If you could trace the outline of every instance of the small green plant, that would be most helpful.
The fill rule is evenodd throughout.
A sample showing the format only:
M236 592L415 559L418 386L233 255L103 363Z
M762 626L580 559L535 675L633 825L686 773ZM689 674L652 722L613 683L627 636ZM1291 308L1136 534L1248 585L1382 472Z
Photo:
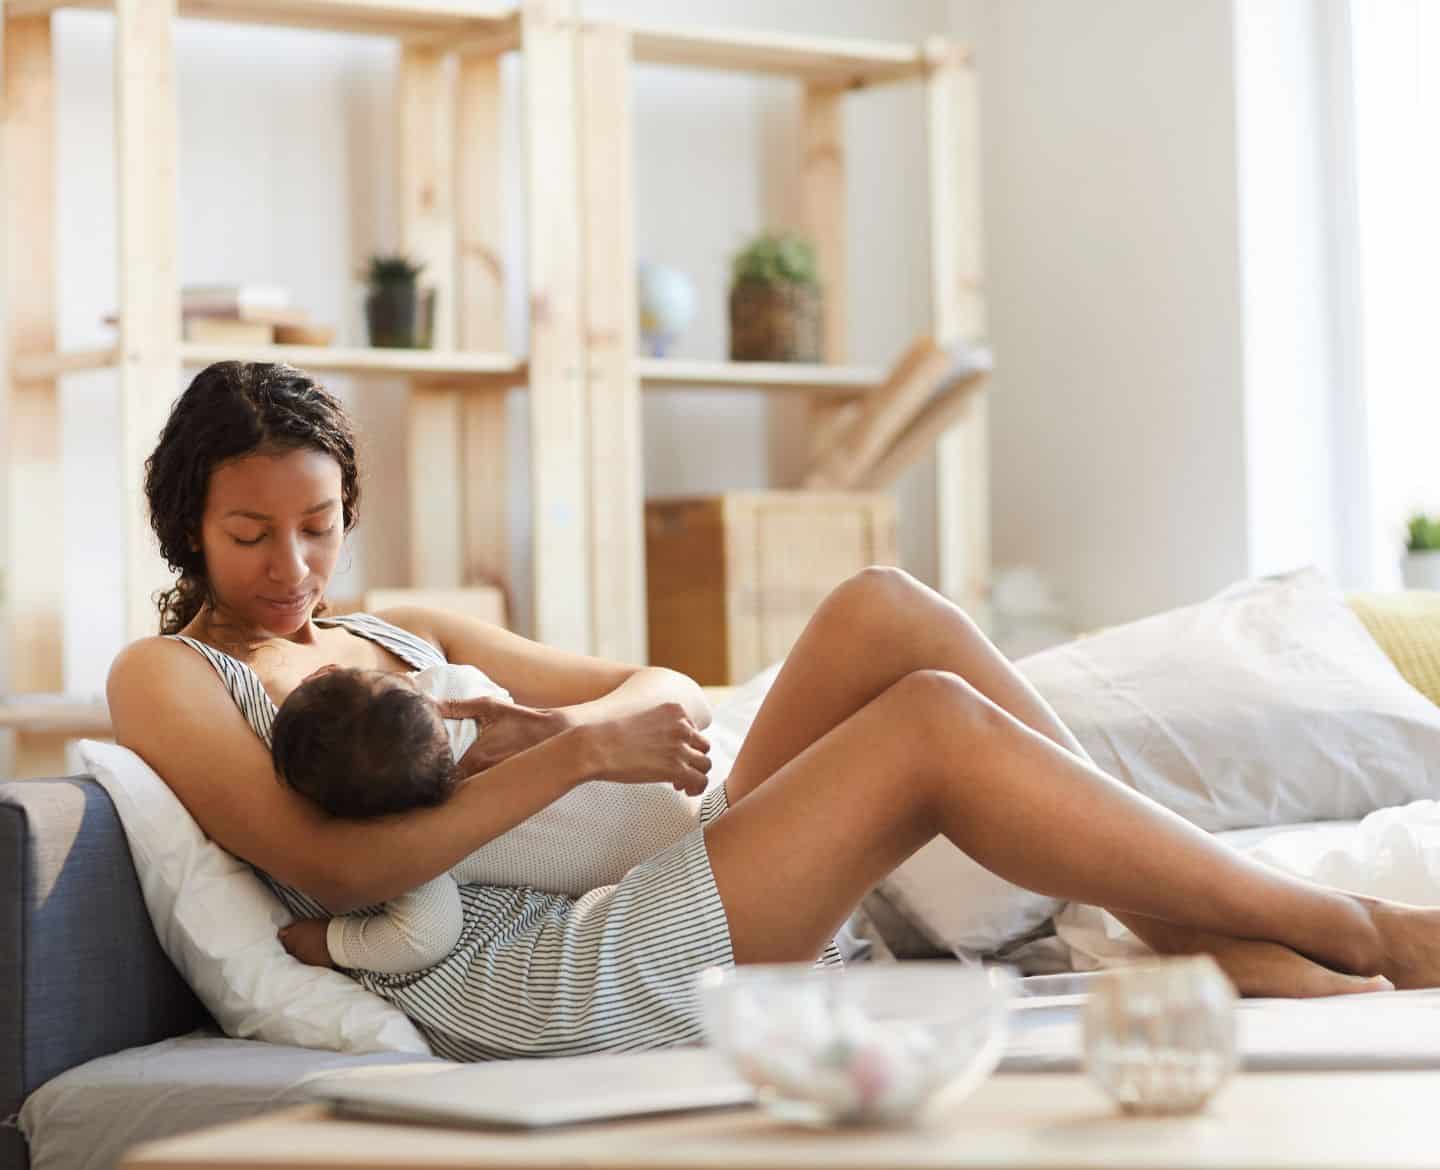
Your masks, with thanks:
M386 255L376 254L370 258L367 274L368 283L376 289L398 285L415 285L424 267L423 263L415 263L403 254Z
M773 284L787 283L810 286L818 285L817 263L813 242L795 233L762 233L744 247L733 259L732 273L735 283L751 281Z
M1424 513L1416 513L1409 519L1408 532L1407 551L1418 552L1440 550L1440 516L1430 516Z

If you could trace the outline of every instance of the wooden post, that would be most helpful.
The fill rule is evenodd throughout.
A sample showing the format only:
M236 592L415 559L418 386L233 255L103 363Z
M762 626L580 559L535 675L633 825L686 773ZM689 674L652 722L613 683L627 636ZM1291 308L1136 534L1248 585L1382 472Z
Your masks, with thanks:
M633 235L634 216L630 33L616 26L587 26L581 34L581 143L585 277L585 326L590 410L591 594L595 626L593 652L603 657L638 663L647 661L641 405L635 357L637 338L637 297Z
M986 327L982 275L977 74L970 54L958 46L935 38L925 46L933 67L925 82L929 155L933 333L942 345L982 341ZM937 554L941 590L984 624L990 586L989 468L987 390L975 393L959 423L940 440L937 449Z
M465 53L460 56L457 88L456 201L459 260L458 276L459 342L462 349L498 352L506 350L501 61L496 54ZM509 478L507 390L470 390L461 400L462 448L462 580L469 585L498 582L508 589L512 586L511 550L506 506Z
M179 385L179 303L177 253L178 201L176 163L177 120L172 39L175 0L116 0L117 163L118 167L120 291L120 386L122 421L122 489L125 507L127 637L133 638L156 633L158 626L152 593L173 583L170 574L157 554L149 528L143 493L143 463L152 451Z
M50 16L40 15L6 20L3 32L3 160L6 215L4 301L4 419L6 467L3 576L0 583L7 621L6 645L0 659L8 677L0 677L0 693L55 693L63 691L63 514L61 412L57 381L52 377L14 378L10 360L53 353L56 345L56 158L55 88ZM64 773L64 738L28 731L14 734L13 760L0 762L8 776Z
M398 76L397 172L399 188L401 250L422 266L421 284L435 289L434 347L453 349L457 333L455 183L453 109L445 52L437 48L406 46L402 51ZM410 384L407 405L408 479L410 502L410 585L425 588L454 588L463 582L461 526L464 476L460 460L462 435L459 390Z
M580 246L577 73L577 18L575 0L524 0L521 11L524 60L524 114L530 279L530 384L534 574L534 635L544 642L573 651L589 651L593 637L589 527L588 421L581 314L582 279Z
M402 50L398 78L398 171L400 186L400 236L402 250L425 266L420 282L436 289L436 312L433 347L444 351L455 348L457 334L455 176L453 93L445 53L440 49L406 47Z
M811 83L804 87L800 122L801 148L800 201L802 230L814 241L823 295L823 358L828 364L841 365L848 359L848 269L845 147L843 117L845 89L831 84ZM811 465L824 455L824 449L855 415L855 405L814 400L809 409Z

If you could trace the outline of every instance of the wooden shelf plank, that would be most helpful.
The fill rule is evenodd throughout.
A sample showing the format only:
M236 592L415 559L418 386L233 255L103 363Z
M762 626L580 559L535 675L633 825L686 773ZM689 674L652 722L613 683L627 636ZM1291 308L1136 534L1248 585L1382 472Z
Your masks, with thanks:
M444 35L482 38L488 33L507 34L514 25L513 5L477 0L178 0L178 12L185 17L318 29L410 39ZM10 0L5 6L6 17L44 14L63 8L110 9L114 0Z
M528 374L525 360L506 353L321 346L242 346L184 343L180 348L182 363L187 366L198 366L225 360L256 362L286 362L307 370L324 370L361 375L367 374L416 377L430 381L481 382L501 386L522 384Z
M224 360L264 362L287 362L304 369L325 370L361 375L408 376L435 382L450 380L506 386L524 384L528 374L526 360L506 353L445 350L417 350L322 346L229 346L221 344L182 343L179 351L183 365L196 366ZM116 368L120 351L115 347L60 353L18 356L12 364L12 376L19 380L32 380L91 370Z
M817 37L768 32L674 29L649 26L631 26L636 62L784 76L816 84L856 87L923 77L931 66L924 48L918 45L843 38Z
M12 731L24 734L67 735L76 737L89 736L108 736L113 732L107 706L100 700L61 695L21 695L0 698L0 731Z
M851 398L862 396L881 383L885 372L873 367L794 363L720 362L643 358L636 362L642 384L648 389L695 389L720 388L803 393L812 395Z
M182 362L189 367L224 360L287 362L304 369L328 370L359 375L410 376L437 382L449 379L506 386L524 384L529 374L526 360L515 355L488 352L384 349L325 346L233 346L184 342L181 347ZM842 398L861 397L883 381L884 371L876 367L794 363L736 362L641 358L636 363L641 380L648 389L703 389L720 388L799 393ZM12 367L16 378L35 378L114 367L118 360L118 348L17 357Z

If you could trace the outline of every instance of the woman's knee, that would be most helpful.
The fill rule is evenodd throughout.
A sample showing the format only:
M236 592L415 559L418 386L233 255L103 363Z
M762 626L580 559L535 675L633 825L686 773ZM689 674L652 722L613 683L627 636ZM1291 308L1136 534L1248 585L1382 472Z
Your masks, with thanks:
M951 671L924 669L908 673L894 684L887 693L906 729L922 747L932 753L945 741L958 734L972 744L993 731L1004 719L1004 713L961 676Z
M852 632L891 620L905 609L925 587L903 569L891 566L874 565L861 570L845 580L830 592L817 610L816 618Z

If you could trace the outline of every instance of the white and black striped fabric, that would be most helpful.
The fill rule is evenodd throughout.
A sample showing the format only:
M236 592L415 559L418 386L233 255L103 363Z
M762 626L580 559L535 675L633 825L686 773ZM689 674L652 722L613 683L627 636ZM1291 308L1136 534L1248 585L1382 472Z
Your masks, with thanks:
M574 899L531 889L472 885L460 886L465 925L454 949L434 967L401 976L351 970L356 981L400 1007L422 1032L438 1057L464 1061L619 1051L695 1043L701 1040L695 976L707 966L734 964L727 921L711 872L702 827L727 810L724 784L717 784L703 799L699 829L630 871L621 882ZM210 660L257 735L268 745L276 708L254 671L246 664L198 640L176 635ZM438 649L416 636L368 614L315 619L377 642L418 670L445 662ZM328 917L319 903L257 871L296 917ZM833 941L818 962L829 967L842 961Z

